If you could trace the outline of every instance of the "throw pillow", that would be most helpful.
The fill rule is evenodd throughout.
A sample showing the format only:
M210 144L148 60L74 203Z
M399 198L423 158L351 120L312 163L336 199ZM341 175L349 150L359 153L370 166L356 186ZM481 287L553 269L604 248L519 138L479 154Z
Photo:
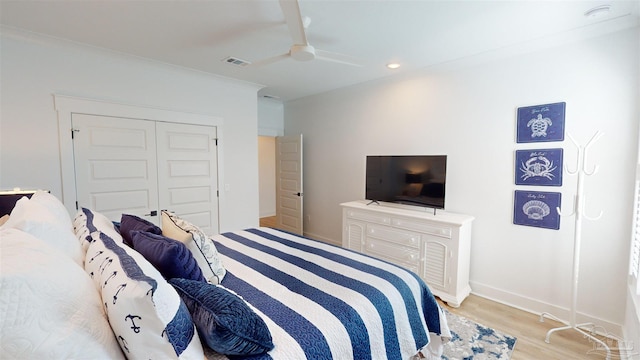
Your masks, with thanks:
M120 239L113 239L103 233L96 231L91 234L93 240L88 247L85 262L85 270L92 278L100 293L110 324L122 350L127 357L136 359L194 358L203 358L203 350L187 308L176 291L146 259L133 249L123 244Z
M185 244L192 253L202 271L205 278L209 283L218 284L222 281L226 272L214 243L200 228L172 213L162 210L162 231L163 235L181 242Z
M123 238L125 244L130 245L128 246L133 247L131 236L131 232L136 230L149 232L155 234L162 234L162 230L154 224L146 220L134 215L128 214L122 214L120 224L120 232Z
M227 355L255 355L268 352L274 347L269 329L264 321L238 296L220 285L211 284L184 279L173 279L169 282L175 287L189 310L200 335L209 347L219 353Z
M132 231L131 235L134 249L144 256L148 261L158 269L165 279L179 278L183 278L205 282L206 281L196 261L187 247L182 243L164 236L140 231Z
M86 208L81 208L74 218L73 223L74 232L85 253L90 244L93 240L91 234L96 231L102 232L113 239L121 239L121 236L114 226L114 223L102 214Z
M22 197L16 203L12 211L9 218L3 226L6 228L14 228L28 233L50 245L56 248L82 266L84 258L82 248L76 240L73 230L73 227L68 214L52 211L48 207L37 201L33 201L26 197Z
M69 213L62 202L56 197L47 191L37 190L30 198L30 200L38 203L44 206L58 219L62 222L66 224L71 223L71 219Z

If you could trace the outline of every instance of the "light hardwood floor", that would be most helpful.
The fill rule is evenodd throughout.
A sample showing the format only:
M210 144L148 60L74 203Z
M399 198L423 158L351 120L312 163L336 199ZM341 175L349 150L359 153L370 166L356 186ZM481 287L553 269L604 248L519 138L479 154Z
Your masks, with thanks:
M471 319L481 324L503 332L518 338L512 356L512 360L538 360L599 359L604 360L606 354L581 334L574 330L564 330L555 332L551 335L549 345L544 340L549 329L565 325L545 318L544 322L539 322L539 316L471 294L458 308L452 308L439 301L442 306L451 312ZM619 352L612 351L611 360L620 359ZM614 341L611 347L618 346Z
M274 216L270 217L266 217L260 218L260 226L263 227L270 227L275 228L276 226L276 217Z
M495 329L518 338L512 356L512 360L576 360L580 359L591 360L605 360L605 352L597 350L595 345L579 333L573 330L566 330L555 332L551 335L549 345L544 340L549 329L565 325L546 318L544 322L538 321L540 316L474 295L470 295L458 308L453 308L438 300L441 305L451 312L471 319L481 324ZM275 217L260 218L260 226L275 227ZM611 360L621 359L618 352L612 351ZM614 343L609 345L613 347L618 345Z

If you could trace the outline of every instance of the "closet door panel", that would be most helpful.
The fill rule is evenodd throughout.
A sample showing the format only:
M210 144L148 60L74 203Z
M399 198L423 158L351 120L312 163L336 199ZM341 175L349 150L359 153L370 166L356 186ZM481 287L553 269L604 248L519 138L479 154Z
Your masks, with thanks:
M161 209L166 209L173 212L198 226L208 234L214 234L219 232L218 219L218 194L216 132L216 127L158 122L156 128L157 133L158 175L159 201Z
M76 186L78 207L87 207L104 214L111 220L119 221L122 213L128 213L143 217L158 224L158 217L147 216L153 210L157 210L158 206L157 169L155 123L150 121L82 114L72 114L74 159L76 174Z

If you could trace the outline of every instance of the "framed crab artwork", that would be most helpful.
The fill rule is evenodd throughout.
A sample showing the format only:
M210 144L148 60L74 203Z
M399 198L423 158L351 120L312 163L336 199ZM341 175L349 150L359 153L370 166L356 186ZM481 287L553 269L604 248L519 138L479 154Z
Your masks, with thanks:
M555 103L524 107L517 108L517 143L543 142L564 141L565 114L566 102Z
M515 155L515 185L521 185L548 186L562 186L563 152L563 148L557 148L553 149L538 149L516 150Z
M561 207L561 193L555 192L516 191L514 197L514 211L513 224L558 230L560 226L560 215L556 209Z

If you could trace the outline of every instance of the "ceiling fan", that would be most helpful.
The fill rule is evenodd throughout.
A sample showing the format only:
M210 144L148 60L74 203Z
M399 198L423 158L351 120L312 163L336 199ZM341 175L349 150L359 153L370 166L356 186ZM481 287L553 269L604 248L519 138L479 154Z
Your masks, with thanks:
M311 20L307 17L302 17L300 10L298 0L280 0L279 3L285 17L286 23L292 38L293 42L288 52L251 63L251 66L261 66L266 65L289 58L299 61L324 60L354 66L363 66L355 59L347 55L329 52L317 49L310 45L305 32Z

